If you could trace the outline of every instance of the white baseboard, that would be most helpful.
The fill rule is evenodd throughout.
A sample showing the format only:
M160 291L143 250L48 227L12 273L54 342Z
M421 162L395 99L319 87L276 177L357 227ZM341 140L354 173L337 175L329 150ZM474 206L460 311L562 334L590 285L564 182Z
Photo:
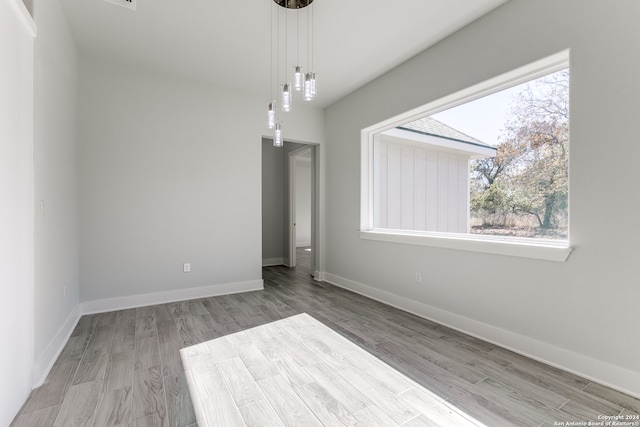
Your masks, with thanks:
M32 374L32 389L40 387L44 382L53 365L62 351L78 322L81 316L80 309L80 304L77 304L49 344L43 353L33 365Z
M280 265L284 265L284 258L280 257L282 258L277 258L263 259L262 262L262 267L276 266Z
M33 364L32 375L32 388L41 387L56 360L62 351L81 316L87 314L93 314L145 306L213 296L223 295L260 290L264 290L263 279L250 281L168 291L82 302L75 307L47 347L40 358Z
M635 397L640 398L640 373L633 371L562 348L447 311L400 296L357 282L325 272L318 274L327 282L400 309L510 350L533 359L575 374Z
M253 291L264 289L264 283L262 279L243 282L231 283L192 288L158 292L153 293L120 297L89 301L81 302L80 309L81 314L92 314L126 309L193 299Z

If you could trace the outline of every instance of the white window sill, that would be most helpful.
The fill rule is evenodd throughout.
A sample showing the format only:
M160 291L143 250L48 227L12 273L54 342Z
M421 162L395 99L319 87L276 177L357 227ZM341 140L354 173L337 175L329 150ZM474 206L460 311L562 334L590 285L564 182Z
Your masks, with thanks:
M536 259L559 262L565 262L572 250L566 241L561 242L542 239L528 239L493 236L487 236L466 234L415 232L403 230L376 229L367 231L359 231L361 239L416 245L477 252Z

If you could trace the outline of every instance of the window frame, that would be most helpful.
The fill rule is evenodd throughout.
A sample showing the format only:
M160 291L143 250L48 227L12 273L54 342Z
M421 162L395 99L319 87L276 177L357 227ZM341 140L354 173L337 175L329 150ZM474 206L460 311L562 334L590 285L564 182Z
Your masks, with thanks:
M573 249L570 245L570 231L566 240L537 239L455 233L385 229L377 229L373 227L374 223L373 189L374 185L374 136L408 122L452 108L500 91L570 67L569 49L560 52L428 103L422 106L393 117L361 130L361 188L360 229L359 234L361 239L425 246L528 258L565 263Z

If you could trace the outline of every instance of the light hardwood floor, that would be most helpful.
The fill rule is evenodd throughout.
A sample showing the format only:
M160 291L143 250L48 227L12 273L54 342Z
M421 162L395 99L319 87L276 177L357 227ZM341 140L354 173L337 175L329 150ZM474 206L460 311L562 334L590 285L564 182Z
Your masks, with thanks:
M253 327L303 313L308 314L421 385L447 404L489 426L553 426L557 423L598 421L599 416L633 416L640 413L640 400L439 325L333 286L311 280L308 269L309 252L299 251L297 268L269 267L264 269L265 291L207 298L82 317L42 387L34 391L12 424L16 427L79 426L193 426L196 420L180 357L180 349ZM212 390L213 399L223 399L225 395ZM377 414L372 410L369 415L372 426ZM276 381L265 383L267 387L280 387Z
M186 376L199 427L292 426L351 426L368 427L381 424L389 427L431 425L443 425L455 427L473 427L484 426L420 385L403 375L306 313L303 313L182 349L181 353Z

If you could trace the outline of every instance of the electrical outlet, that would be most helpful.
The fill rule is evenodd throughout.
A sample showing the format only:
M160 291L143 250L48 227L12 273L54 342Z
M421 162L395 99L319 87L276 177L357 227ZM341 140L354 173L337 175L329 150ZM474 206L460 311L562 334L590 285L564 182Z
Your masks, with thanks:
M183 266L183 272L186 273L190 272L191 270L191 264L189 263L184 263Z
M415 282L418 283L422 283L422 279L421 272L416 272L415 275Z

